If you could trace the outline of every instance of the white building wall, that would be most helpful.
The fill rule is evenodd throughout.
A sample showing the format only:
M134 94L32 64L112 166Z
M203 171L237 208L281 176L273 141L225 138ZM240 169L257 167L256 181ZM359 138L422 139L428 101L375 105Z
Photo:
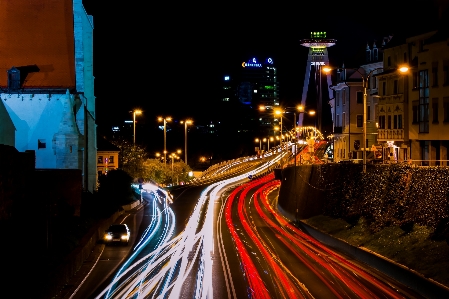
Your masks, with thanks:
M1 94L2 102L8 113L15 128L15 148L19 151L34 150L36 154L36 168L71 168L59 165L59 167L57 165L58 156L53 148L53 138L59 133L68 133L68 130L79 138L79 131L74 121L73 110L64 111L64 100L68 100L68 105L65 109L71 109L73 102L73 96L68 94L56 94L52 95L46 94ZM65 148L65 144L61 144L59 150L70 152L70 148ZM78 142L72 149L73 156L78 155L77 150ZM38 148L39 141L45 143L45 148ZM72 165L78 166L77 162L71 161L66 162ZM71 114L72 116L68 120L66 116ZM69 129L61 128L66 125ZM74 159L79 160L75 156Z

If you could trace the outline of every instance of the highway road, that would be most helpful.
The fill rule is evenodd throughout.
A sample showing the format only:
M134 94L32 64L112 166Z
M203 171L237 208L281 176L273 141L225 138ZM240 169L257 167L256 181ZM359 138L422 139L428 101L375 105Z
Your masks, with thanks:
M123 221L130 226L133 238L129 246L121 247L116 246L106 247L92 271L73 298L422 298L420 295L397 283L384 275L326 247L304 233L276 211L276 201L280 183L269 170L278 163L285 153L278 152L260 159L253 159L220 166L208 172L201 180L173 191L170 197L158 190L151 190L144 194L147 203L144 208L129 214Z

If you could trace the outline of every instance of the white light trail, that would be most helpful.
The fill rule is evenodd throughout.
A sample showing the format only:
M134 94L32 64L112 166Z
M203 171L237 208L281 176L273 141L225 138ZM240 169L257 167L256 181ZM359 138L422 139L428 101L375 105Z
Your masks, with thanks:
M174 213L166 201L162 199L162 208L154 201L153 216L151 223L134 249L134 253L125 263L117 274L112 283L95 298L100 298L106 293L106 298L179 298L187 280L192 281L196 277L196 284L192 294L195 298L213 298L212 270L213 266L214 242L213 228L214 224L214 204L219 198L218 193L231 185L248 180L248 176L261 173L279 161L287 153L283 153L264 163L258 167L232 178L213 183L203 190L196 204L184 230L177 236L172 239L172 235L174 228ZM154 238L162 227L163 231L160 237L157 248L137 261L134 261L143 248ZM223 256L227 260L223 244L219 241L221 259L223 265ZM232 285L229 269L225 272L225 279ZM215 174L218 178L225 168ZM167 200L171 200L169 194L165 193ZM158 197L155 190L155 201Z

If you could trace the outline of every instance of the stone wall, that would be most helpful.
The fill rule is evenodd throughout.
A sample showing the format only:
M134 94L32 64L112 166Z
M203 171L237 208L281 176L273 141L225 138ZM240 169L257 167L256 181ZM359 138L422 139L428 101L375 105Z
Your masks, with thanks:
M406 164L376 165L368 165L366 174L362 174L362 164L326 164L307 166L287 167L282 172L279 205L287 214L295 216L295 210L298 209L297 219L306 219L321 214L337 218L342 218L351 223L362 217L366 218L370 224L370 228L374 231L393 225L406 229L414 223L434 228L441 238L449 238L449 167L416 167Z

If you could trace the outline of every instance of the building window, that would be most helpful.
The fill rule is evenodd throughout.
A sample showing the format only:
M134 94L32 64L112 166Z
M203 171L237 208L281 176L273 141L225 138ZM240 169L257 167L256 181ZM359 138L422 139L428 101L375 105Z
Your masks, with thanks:
M346 89L343 89L342 92L342 105L345 105L346 101Z
M394 80L393 83L394 83L393 86L393 94L396 94L394 95L398 94L398 80Z
M340 117L337 113L336 118L336 127L341 126L340 121Z
M359 104L363 104L363 92L361 91L357 91L356 96L358 105Z
M399 129L403 129L402 114L401 114L397 116L398 118L397 128Z
M432 65L432 86L434 87L438 86L438 62L433 62Z
M412 111L413 115L412 122L414 124L418 124L419 122L419 112L418 114L419 101L413 101L412 106Z
M424 44L424 41L422 40L420 40L418 46L418 51L421 52L424 50L424 46L423 48Z
M346 124L345 113L344 111L342 114L342 125L344 131L344 129Z
M386 82L382 82L382 95L385 96L386 94Z
M419 133L429 133L429 85L428 70L419 71Z
M110 156L109 159L109 163L112 164L114 163L114 156Z
M376 89L377 87L377 78L376 77L372 77L373 87L371 88Z
M396 115L394 115L393 120L393 129L397 129L398 127L397 126L398 120L398 116Z
M388 56L387 61L387 66L391 66L391 58L392 57Z
M98 163L99 164L103 164L103 156L98 156L97 164Z
M392 128L391 123L392 120L391 115L388 115L387 121L388 120L387 124L387 128L390 129Z
M45 149L46 147L46 140L44 139L38 139L38 149Z
M415 89L418 89L418 72L413 72L413 87L411 88Z
M403 57L403 62L406 63L407 63L407 54L408 53L404 52Z
M7 71L8 77L8 86L9 90L14 91L20 89L20 72L17 68L13 67Z
M379 115L379 121L378 126L379 124L379 129L385 129L385 115L381 115L380 117Z
M443 67L443 84L446 85L444 86L449 85L449 61L445 61Z
M432 114L433 118L432 123L438 123L438 98L433 98L432 101Z
M445 122L449 122L449 97L444 97L443 100L443 104L444 116L443 121Z
M371 113L370 106L367 106L367 121L370 121L371 119Z
M362 127L363 125L363 115L357 115L357 127Z

